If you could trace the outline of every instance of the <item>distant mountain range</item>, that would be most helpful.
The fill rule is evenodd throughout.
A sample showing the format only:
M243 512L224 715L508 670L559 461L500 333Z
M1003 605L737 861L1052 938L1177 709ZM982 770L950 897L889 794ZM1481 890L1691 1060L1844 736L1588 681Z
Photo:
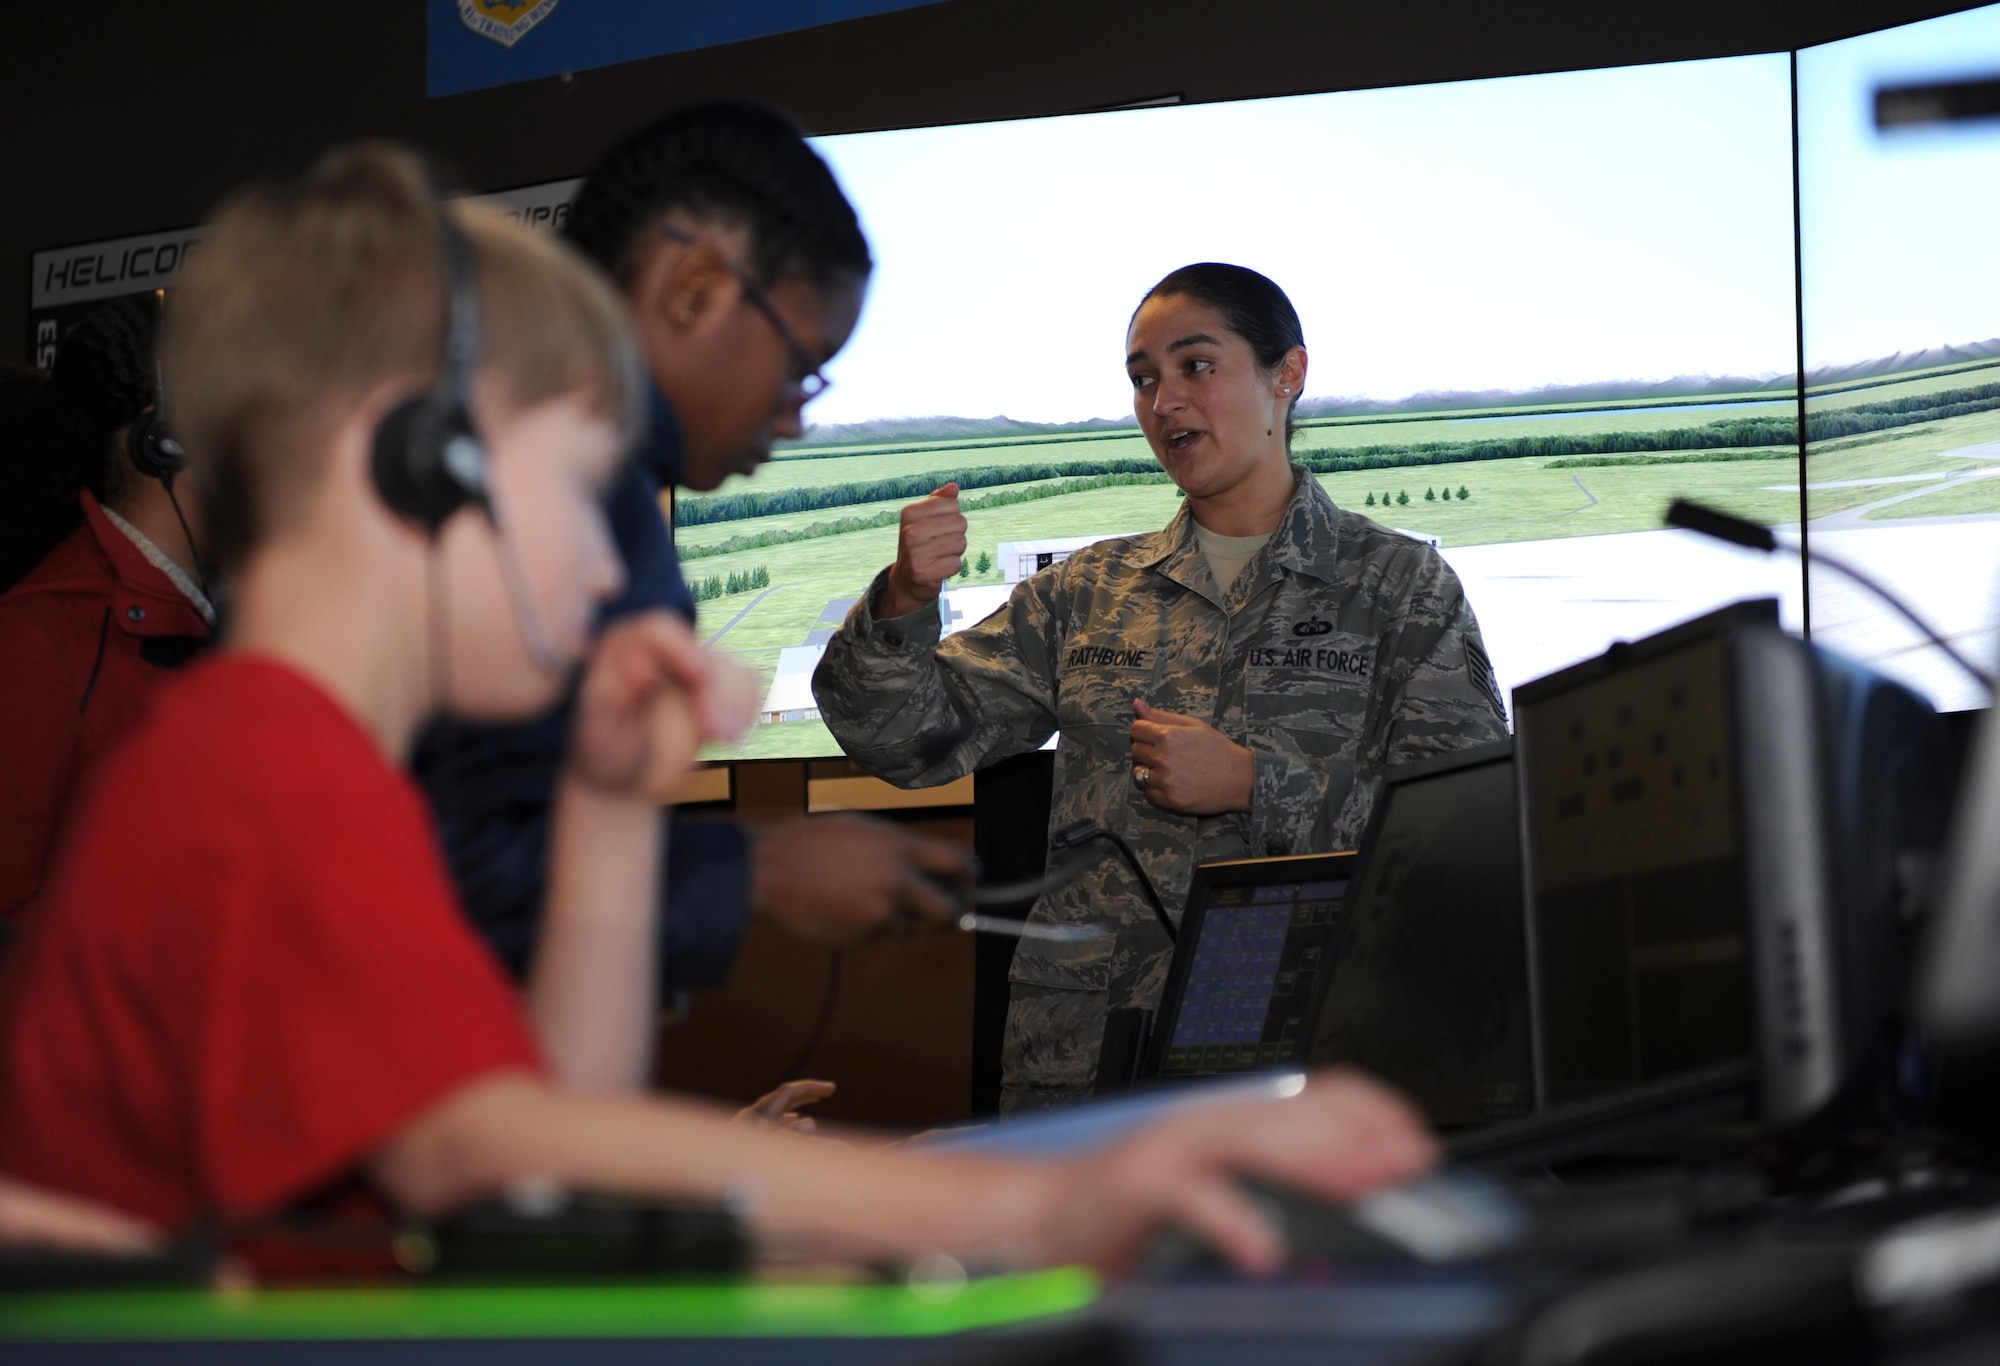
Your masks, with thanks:
M1617 380L1565 385L1551 385L1529 390L1427 391L1391 401L1350 397L1324 397L1301 400L1297 412L1304 417L1351 416L1509 407L1546 407L1593 402L1696 399L1718 394L1789 393L1794 388L1791 374L1769 374L1756 376L1680 376L1658 381Z
M2000 357L2000 337L1961 345L1946 345L1838 366L1823 367L1808 372L1809 387Z
M1716 394L1788 394L1794 391L1794 377L1790 373L1749 376L1682 376L1656 381L1615 380L1523 390L1429 391L1390 401L1355 397L1322 397L1303 400L1297 410L1301 417L1363 416L1512 407L1541 407L1637 400L1696 400ZM1130 432L1137 428L1133 418L1098 418L1066 423L1041 423L998 416L983 418L932 415L812 426L795 447L944 441L1012 437L1024 438ZM1816 386L2000 357L2000 337L1984 341L1936 347L1811 371L1808 382Z
M1002 415L986 418L975 418L936 415L930 416L880 419L848 424L814 424L799 442L785 444L799 446L945 440L1010 436L1034 437L1099 432L1131 431L1137 427L1134 419L1094 419L1065 423L1040 423L1013 419Z

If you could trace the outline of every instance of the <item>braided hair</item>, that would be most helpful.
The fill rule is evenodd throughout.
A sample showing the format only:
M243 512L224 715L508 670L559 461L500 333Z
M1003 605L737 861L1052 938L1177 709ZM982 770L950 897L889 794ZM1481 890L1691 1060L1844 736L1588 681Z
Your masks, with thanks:
M48 380L36 370L0 364L0 592L11 586L74 529L81 519L74 462L59 459Z
M112 438L158 402L156 353L160 316L158 297L149 293L116 300L90 313L63 337L51 372L53 397L84 448L79 481L103 503L116 503L139 475L126 458L123 443Z
M87 488L103 503L115 503L137 477L116 435L157 401L154 353L160 311L153 295L120 299L90 313L64 336L49 380L32 371L9 368L0 373L0 592L15 583L81 524L80 490Z
M751 102L712 101L685 107L621 138L597 159L572 205L565 232L571 243L623 284L636 263L643 233L663 215L677 209L730 222L748 231L755 270L766 284L797 277L821 286L844 274L865 276L873 269L868 244L853 208L824 160L806 143L800 129L782 113Z

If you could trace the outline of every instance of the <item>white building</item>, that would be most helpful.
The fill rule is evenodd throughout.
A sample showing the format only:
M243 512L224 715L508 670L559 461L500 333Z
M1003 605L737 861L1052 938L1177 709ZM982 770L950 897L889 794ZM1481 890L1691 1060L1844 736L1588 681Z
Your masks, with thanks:
M811 679L824 653L824 643L782 648L778 669L760 709L760 720L769 723L817 720L822 717L811 689ZM947 636L983 619L1003 606L1012 589L1006 585L976 585L946 588L939 599L942 633Z
M1106 533L1106 534L999 543L997 548L999 565L1005 583L1013 584L1043 569L1067 559L1075 551L1098 541L1139 533Z
M761 720L768 723L788 722L820 719L820 712L811 690L812 675L824 652L823 644L782 648L778 669L761 707Z

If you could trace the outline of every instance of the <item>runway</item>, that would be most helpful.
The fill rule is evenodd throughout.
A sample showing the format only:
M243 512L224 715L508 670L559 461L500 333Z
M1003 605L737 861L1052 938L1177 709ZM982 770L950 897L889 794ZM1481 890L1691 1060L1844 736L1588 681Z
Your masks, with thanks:
M1666 530L1444 549L1479 618L1503 691L1599 652L1615 640L1638 638L1732 601L1755 596L1777 596L1786 626L1804 626L1804 578L1795 557L1759 555L1681 531ZM1968 655L1979 662L1995 659L2000 626L2000 517L1981 516L1808 527L1811 548L1843 558L1892 585ZM1831 571L1817 568L1812 575L1813 640L1866 663L1925 693L1943 711L1987 705L1984 691L1864 590ZM1797 528L1779 528L1780 537L1796 544Z

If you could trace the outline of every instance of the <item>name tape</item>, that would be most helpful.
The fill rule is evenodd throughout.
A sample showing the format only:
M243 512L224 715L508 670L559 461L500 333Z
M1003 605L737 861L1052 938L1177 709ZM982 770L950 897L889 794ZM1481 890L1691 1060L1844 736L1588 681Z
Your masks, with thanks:
M1143 648L1123 648L1100 646L1079 646L1069 650L1066 659L1066 668L1093 667L1144 668L1150 666L1150 652Z

